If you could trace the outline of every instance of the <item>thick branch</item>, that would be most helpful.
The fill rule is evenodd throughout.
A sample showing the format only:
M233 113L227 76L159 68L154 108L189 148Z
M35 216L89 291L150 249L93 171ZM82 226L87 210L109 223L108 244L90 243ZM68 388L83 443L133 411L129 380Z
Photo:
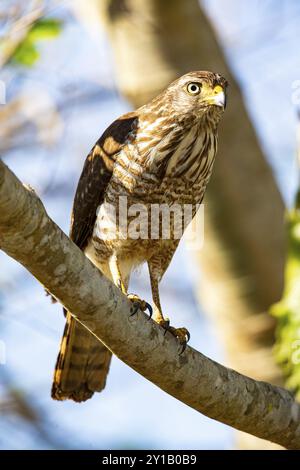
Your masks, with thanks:
M68 309L99 338L123 361L146 378L174 397L198 411L212 418L254 435L280 444L288 448L300 449L300 408L288 391L264 382L256 381L224 367L211 360L189 346L182 355L178 355L178 345L176 340L170 333L164 336L163 331L155 322L149 321L143 312L130 318L131 304L110 281L103 276L48 216L41 202L33 192L24 187L12 172L0 160L0 246L9 255L21 263Z

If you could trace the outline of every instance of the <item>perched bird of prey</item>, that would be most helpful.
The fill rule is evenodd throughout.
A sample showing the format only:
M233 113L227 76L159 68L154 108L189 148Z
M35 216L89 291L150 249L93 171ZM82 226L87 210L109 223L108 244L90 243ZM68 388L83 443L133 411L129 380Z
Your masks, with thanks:
M197 71L186 74L170 84L168 88L150 102L133 112L123 115L109 126L87 156L75 196L71 221L70 238L83 250L87 257L131 299L140 308L144 310L150 305L135 296L126 294L132 270L144 262L148 263L154 308L153 317L156 322L175 336L184 349L190 333L184 328L174 328L169 325L169 321L163 314L160 302L159 283L169 265L181 238L174 236L174 223L167 237L160 231L164 216L159 211L158 226L154 232L149 229L147 236L137 237L124 232L124 225L120 218L120 201L126 200L127 207L143 207L150 211L154 207L192 204L194 215L203 198L211 173L217 149L217 127L226 105L226 80L218 74L205 71ZM56 400L72 399L78 402L84 401L104 388L111 360L111 352L87 331L67 311L65 329L56 366L51 396ZM111 237L112 207L115 211L117 222ZM128 209L128 225L136 219L136 214ZM145 222L145 215L143 220L139 220L140 225ZM174 215L169 219L174 222Z

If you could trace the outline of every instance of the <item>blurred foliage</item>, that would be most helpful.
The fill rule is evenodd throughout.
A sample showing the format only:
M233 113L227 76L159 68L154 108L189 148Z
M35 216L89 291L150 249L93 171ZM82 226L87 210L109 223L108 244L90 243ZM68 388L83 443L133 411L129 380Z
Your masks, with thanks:
M38 42L42 40L55 38L59 35L62 29L62 21L55 19L50 18L46 19L41 19L35 22L27 34L25 38L18 46L14 52L11 58L11 62L14 63L25 66L30 67L38 60L40 56L38 48Z
M271 314L275 316L277 320L276 339L274 350L277 362L281 365L285 375L287 378L286 383L287 387L294 391L300 400L300 190L298 190L294 207L287 214L287 240L288 244L287 251L287 257L285 269L285 285L282 299L271 307Z

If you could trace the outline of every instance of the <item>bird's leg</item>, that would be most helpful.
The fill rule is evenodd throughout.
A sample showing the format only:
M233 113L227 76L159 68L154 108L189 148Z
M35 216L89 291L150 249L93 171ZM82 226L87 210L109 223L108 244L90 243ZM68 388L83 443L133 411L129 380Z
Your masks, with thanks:
M146 311L147 310L149 311L150 319L152 315L152 308L150 304L143 300L135 294L130 294L127 292L128 286L128 281L124 281L122 275L116 253L111 258L109 264L110 269L114 284L120 289L123 294L127 296L128 299L132 301L133 305L133 310L132 308L131 316L137 313L138 310Z
M186 348L186 345L190 338L190 334L188 330L184 327L178 328L171 327L169 318L163 316L160 302L159 287L159 278L155 275L156 271L149 262L149 269L151 286L153 301L154 308L153 319L161 326L165 329L165 332L169 331L170 333L178 339L181 346L180 354L183 353Z
M158 280L153 274L149 265L150 277L151 287L153 302L154 310L153 319L161 326L166 329L168 329L170 325L170 323L169 318L163 316L160 301L159 289L158 284L159 284Z

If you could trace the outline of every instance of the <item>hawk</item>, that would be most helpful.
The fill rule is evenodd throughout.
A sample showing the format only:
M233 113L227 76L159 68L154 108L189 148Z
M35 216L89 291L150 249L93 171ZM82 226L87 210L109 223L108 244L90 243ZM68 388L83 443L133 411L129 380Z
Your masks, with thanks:
M119 218L112 238L109 228L112 208L120 215L120 200L126 198L128 207L137 204L149 209L153 206L192 205L194 215L203 198L211 173L217 149L217 127L226 105L226 80L218 74L206 71L197 71L186 74L172 83L160 94L149 103L117 119L108 127L87 156L77 188L72 211L70 237L93 263L109 278L140 308L144 310L151 306L134 295L128 295L127 290L132 271L144 262L148 263L154 311L153 319L177 337L184 350L189 334L185 328L172 328L162 311L159 293L159 283L169 265L181 238L174 236L174 215L171 219L171 228L168 237L163 236L160 229L164 217L160 215L156 236L141 237L124 236ZM57 400L71 399L77 402L85 401L104 388L112 354L66 311L66 324L57 361L52 389L52 397ZM134 220L134 215L130 216L128 210L128 219Z

